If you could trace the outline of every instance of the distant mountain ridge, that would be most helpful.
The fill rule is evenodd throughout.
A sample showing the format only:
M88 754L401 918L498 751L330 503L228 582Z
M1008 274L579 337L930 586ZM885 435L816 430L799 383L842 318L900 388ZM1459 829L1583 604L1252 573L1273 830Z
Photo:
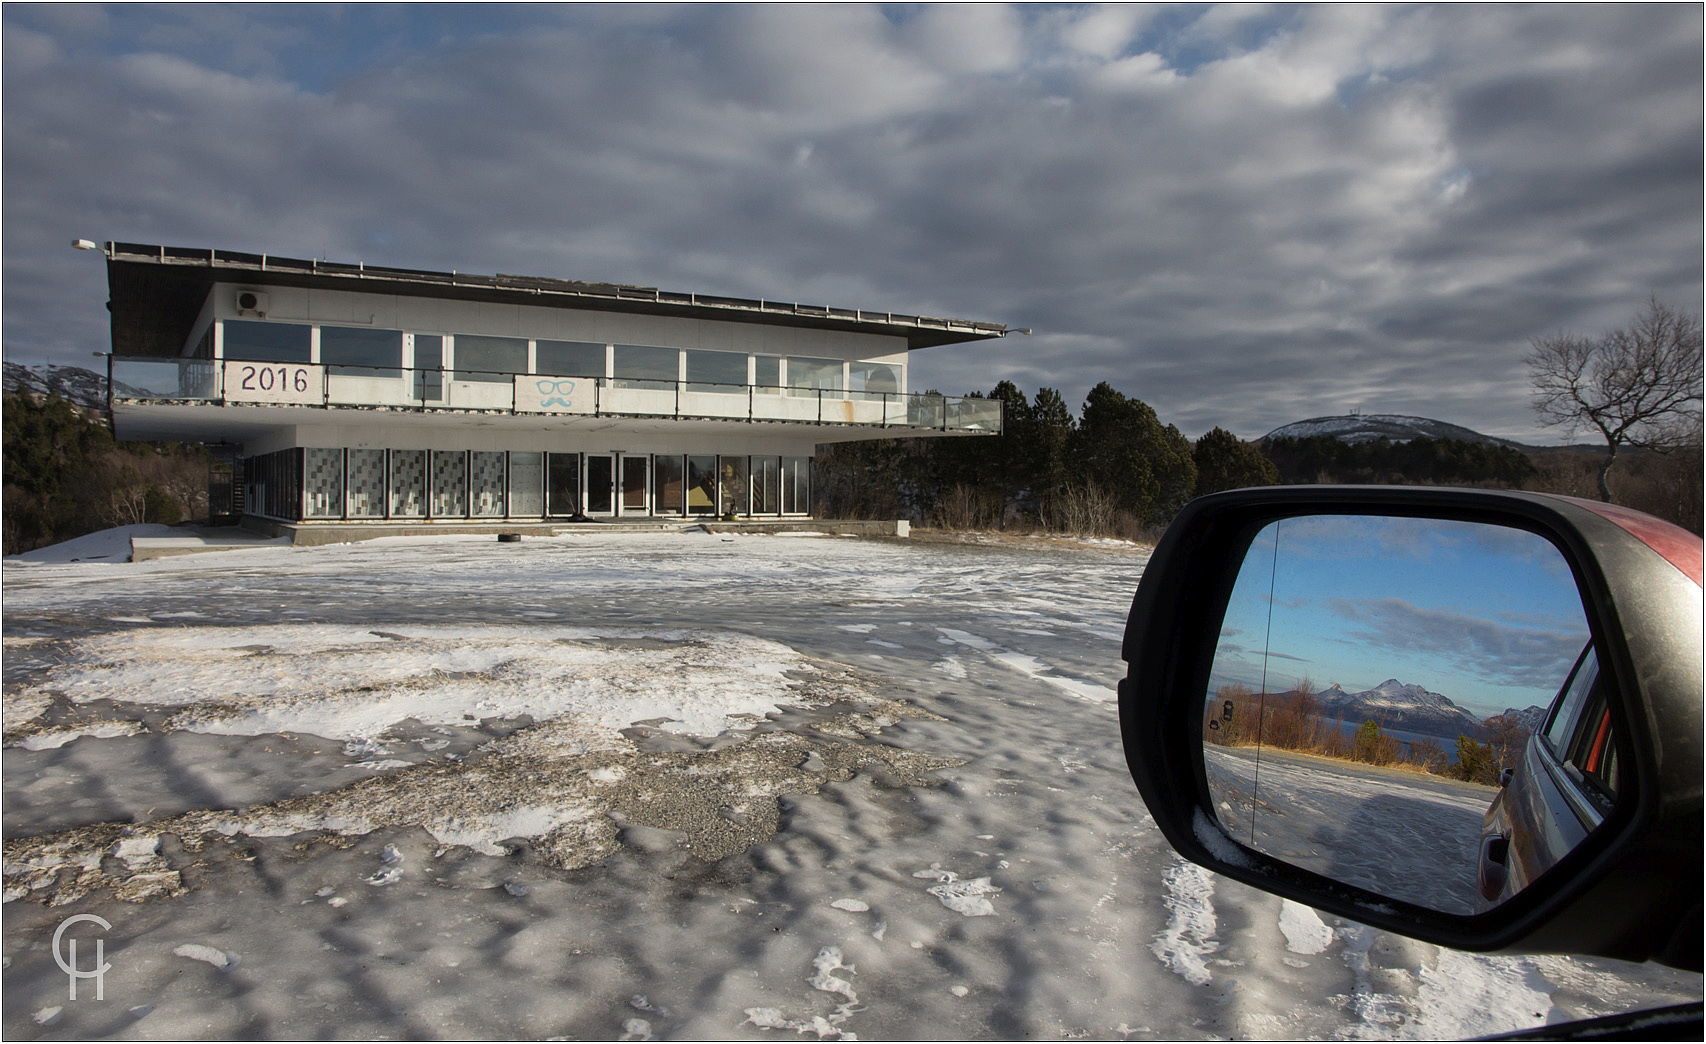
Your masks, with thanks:
M1449 698L1418 685L1402 683L1395 679L1389 679L1376 686L1356 693L1348 693L1336 684L1316 694L1322 714L1352 723L1376 720L1384 728L1450 738L1463 733L1477 739L1485 733L1481 719L1453 703Z
M105 411L107 404L107 377L81 367L48 365L27 366L7 361L3 365L3 387L6 392L25 390L36 396L56 395L78 406L88 409Z
M1316 693L1321 715L1356 725L1373 719L1384 729L1415 733L1450 741L1463 734L1477 740L1488 738L1487 719L1478 718L1446 697L1416 684L1404 684L1395 679L1389 679L1376 686L1356 693L1347 693L1338 683ZM1530 705L1525 709L1507 708L1501 714L1514 718L1532 735L1540 730L1549 709Z
M1524 709L1508 708L1503 712L1505 716L1514 718L1532 735L1539 733L1544 725L1549 708L1532 705Z
M1307 438L1323 436L1350 443L1370 441L1383 438L1396 442L1407 441L1419 438L1445 439L1501 445L1520 450L1533 448L1520 443L1483 434L1462 426L1428 418L1405 415L1359 414L1330 417L1318 417L1285 425L1271 431L1259 441L1281 438Z

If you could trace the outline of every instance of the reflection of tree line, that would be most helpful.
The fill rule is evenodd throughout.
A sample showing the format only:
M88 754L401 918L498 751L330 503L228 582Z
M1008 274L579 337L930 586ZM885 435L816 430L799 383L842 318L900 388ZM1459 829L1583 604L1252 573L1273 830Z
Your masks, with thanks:
M1456 740L1456 760L1448 759L1446 749L1429 740L1404 741L1384 731L1379 721L1370 718L1348 736L1337 720L1321 714L1321 702L1311 682L1305 678L1287 692L1259 694L1240 684L1221 685L1205 711L1205 740L1223 746L1268 746L1359 763L1405 768L1494 786L1503 767L1513 765L1530 733L1514 716L1501 714L1483 722L1489 737L1484 743L1461 733Z

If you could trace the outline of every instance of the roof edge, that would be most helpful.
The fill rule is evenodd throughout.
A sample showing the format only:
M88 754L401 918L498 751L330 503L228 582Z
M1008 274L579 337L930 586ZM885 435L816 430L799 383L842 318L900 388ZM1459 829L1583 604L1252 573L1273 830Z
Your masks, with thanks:
M362 286L373 292L413 293L421 296L511 300L550 307L613 310L827 329L845 329L905 338L910 349L1002 337L1008 333L1007 324L776 301L668 291L644 286L503 274L487 275L374 266L204 248L188 248L109 241L104 248L110 268L121 265L144 265L207 271L206 284L225 281L220 275L260 276L294 285L338 289Z

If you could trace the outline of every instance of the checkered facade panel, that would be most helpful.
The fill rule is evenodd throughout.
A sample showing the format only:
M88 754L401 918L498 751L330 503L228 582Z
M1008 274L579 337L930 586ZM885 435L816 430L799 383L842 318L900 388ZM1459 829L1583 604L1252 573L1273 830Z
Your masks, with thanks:
M462 451L432 451L431 456L431 510L433 518L462 517L467 516L467 453Z
M426 450L391 450L390 455L389 506L391 517L417 518L425 516L426 496Z
M344 475L344 452L340 449L309 448L305 452L304 487L307 518L342 518Z
M384 518L386 498L386 451L379 449L348 449L347 456L346 518Z
M470 455L469 474L472 515L480 517L503 517L505 513L505 475L506 453L499 451L473 451Z
M544 476L543 454L538 452L511 452L509 456L509 514L515 517L541 517L544 513L543 480Z

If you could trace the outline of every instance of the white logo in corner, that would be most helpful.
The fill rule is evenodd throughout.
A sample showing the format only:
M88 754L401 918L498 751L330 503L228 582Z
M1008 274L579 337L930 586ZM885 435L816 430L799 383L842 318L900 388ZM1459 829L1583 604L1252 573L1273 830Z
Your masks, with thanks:
M103 918L92 914L79 914L68 918L60 923L53 936L53 953L56 964L69 976L69 1000L77 1001L77 981L81 978L94 978L96 985L96 1000L104 1000L104 975L113 966L104 960L104 939L95 939L96 955L95 967L89 970L81 970L77 965L77 938L70 938L66 953L62 953L61 946L62 938L69 927L80 922L94 922L104 931L112 928L111 924Z

